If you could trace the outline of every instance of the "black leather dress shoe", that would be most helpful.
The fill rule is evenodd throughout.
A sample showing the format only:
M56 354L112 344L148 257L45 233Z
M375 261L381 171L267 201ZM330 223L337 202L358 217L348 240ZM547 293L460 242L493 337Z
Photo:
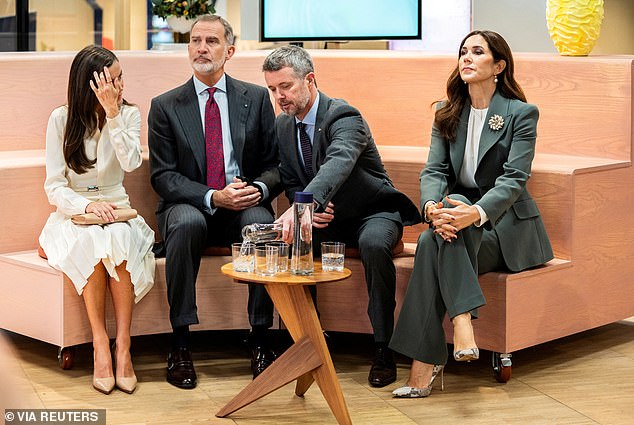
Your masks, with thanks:
M395 382L397 376L396 365L394 361L392 351L386 347L378 347L375 353L375 357L368 378L369 384L374 387L383 387Z
M197 383L197 377L194 369L191 352L188 348L180 348L169 353L167 361L167 381L171 384L182 389L192 389L196 387Z
M273 363L277 357L275 353L269 348L265 346L254 346L251 350L252 355L251 364L251 368L254 379L260 374L269 366Z

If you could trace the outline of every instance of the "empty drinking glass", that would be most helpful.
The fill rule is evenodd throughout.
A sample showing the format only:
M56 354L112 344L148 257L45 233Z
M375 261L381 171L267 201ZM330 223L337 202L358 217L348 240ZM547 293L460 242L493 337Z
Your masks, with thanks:
M275 241L273 242L268 242L266 245L274 246L278 248L278 265L277 272L281 272L280 273L288 271L289 255L289 244L279 241Z
M256 274L263 276L274 276L277 270L278 256L278 248L270 245L264 246L256 246L255 251L255 270Z

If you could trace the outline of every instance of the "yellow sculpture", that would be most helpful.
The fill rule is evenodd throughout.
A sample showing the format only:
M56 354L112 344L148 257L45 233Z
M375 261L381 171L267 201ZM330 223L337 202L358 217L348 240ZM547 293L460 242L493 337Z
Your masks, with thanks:
M602 21L604 17L604 0L548 0L546 9L547 25L550 36L556 48L561 55L570 56L587 56L593 48L599 36Z

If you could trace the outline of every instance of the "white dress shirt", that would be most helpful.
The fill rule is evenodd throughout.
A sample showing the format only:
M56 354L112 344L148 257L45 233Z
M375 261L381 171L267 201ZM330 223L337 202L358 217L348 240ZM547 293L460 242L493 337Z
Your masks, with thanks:
M462 166L458 177L458 181L461 186L468 188L477 188L477 184L475 180L475 174L478 163L479 144L482 131L488 108L482 109L477 109L472 106L469 116L467 131L466 142Z

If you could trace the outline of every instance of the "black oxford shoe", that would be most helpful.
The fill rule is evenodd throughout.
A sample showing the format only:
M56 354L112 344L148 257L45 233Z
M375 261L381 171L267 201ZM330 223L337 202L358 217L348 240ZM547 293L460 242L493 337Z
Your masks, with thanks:
M374 387L383 387L395 382L397 376L396 365L394 361L392 351L386 347L380 347L376 349L375 356L368 378L369 384Z
M269 348L264 346L254 346L251 350L252 355L251 364L251 368L254 379L264 371L267 367L271 365L276 358L276 354Z
M196 387L197 383L197 377L194 369L191 352L188 348L180 348L173 351L168 355L167 364L167 381L171 384L182 389L192 389Z

